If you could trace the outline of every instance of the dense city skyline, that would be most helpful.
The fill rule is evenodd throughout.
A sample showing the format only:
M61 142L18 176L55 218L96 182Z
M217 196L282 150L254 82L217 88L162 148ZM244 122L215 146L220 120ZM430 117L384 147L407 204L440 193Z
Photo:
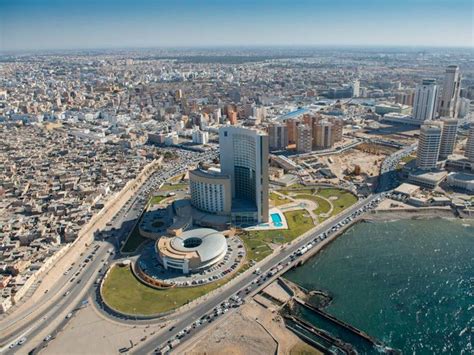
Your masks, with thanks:
M33 354L263 354L465 354L472 352L472 287L474 238L474 83L473 0L0 0L0 309L0 355Z
M112 2L107 0L96 3L92 1L69 1L53 0L41 1L21 0L17 1L1 0L0 5L2 20L0 26L0 51L15 51L24 50L153 47L275 45L340 45L430 46L473 47L472 2L464 0L452 0L379 1L369 0L354 2L345 0L329 1L324 0L291 2L286 0L253 2L247 1L236 1L222 2L213 0L172 2L141 0L132 3L122 0Z

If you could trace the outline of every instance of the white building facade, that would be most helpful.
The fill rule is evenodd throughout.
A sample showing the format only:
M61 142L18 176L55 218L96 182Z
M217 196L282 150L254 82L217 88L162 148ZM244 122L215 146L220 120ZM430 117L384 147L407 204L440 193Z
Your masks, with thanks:
M461 86L461 77L458 66L452 65L447 67L444 80L443 87L440 104L439 113L441 117L457 118L458 116L459 101Z
M416 121L421 122L427 121L431 120L435 118L436 110L436 106L438 91L438 87L434 79L424 79L421 85L416 88L414 100L413 112L413 116Z
M439 159L446 159L449 155L453 154L454 149L456 142L458 123L457 119L446 118L442 118L441 121L443 124L441 142L440 146Z
M442 131L442 127L438 124L426 124L421 126L420 131L420 136L418 145L417 156L416 164L418 168L424 170L436 169L439 155Z

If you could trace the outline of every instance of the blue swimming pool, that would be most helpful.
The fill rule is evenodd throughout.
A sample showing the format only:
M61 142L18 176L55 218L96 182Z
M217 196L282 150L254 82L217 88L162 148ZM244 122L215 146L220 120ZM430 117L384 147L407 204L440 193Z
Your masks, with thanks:
M276 213L272 213L274 214L271 214L271 218L274 225L274 226L279 227L283 226L282 220L280 214Z

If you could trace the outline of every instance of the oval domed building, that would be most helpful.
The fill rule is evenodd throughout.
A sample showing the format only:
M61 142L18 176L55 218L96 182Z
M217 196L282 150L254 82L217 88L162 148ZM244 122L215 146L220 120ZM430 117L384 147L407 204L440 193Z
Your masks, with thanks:
M178 236L169 238L163 237L158 240L156 244L156 250L159 261L163 265L165 269L173 269L186 273L198 272L219 262L223 259L227 251L227 242L225 236L221 233L213 229L205 228L200 228L189 230Z

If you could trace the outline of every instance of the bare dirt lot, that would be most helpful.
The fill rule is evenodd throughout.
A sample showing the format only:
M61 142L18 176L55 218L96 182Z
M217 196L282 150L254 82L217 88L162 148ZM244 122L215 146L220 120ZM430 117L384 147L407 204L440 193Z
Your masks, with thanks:
M359 145L356 149L351 149L341 154L329 156L321 157L320 161L327 164L331 170L337 177L339 179L343 179L346 173L352 173L357 165L360 167L360 173L369 176L378 176L380 166L383 160L391 151L385 147L380 148L380 146Z
M200 336L198 341L188 345L188 348L183 348L182 353L189 355L196 355L200 354L213 355L223 354L236 355L263 354L275 354L278 341L278 354L321 354L318 351L305 344L295 335L290 331L285 328L284 324L279 315L268 310L252 301L247 304L238 311L232 314L221 322L217 322L214 326L207 330Z

